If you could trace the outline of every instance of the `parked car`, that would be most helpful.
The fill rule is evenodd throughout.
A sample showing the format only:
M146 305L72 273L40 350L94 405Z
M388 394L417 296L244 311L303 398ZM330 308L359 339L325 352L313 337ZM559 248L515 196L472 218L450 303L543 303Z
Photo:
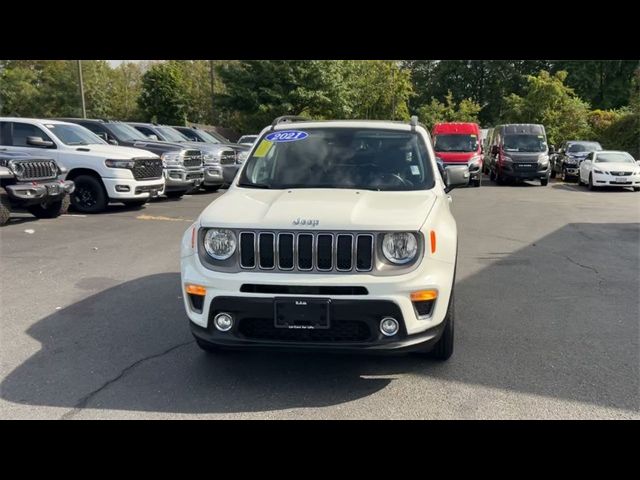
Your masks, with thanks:
M218 143L212 143L197 141L193 141L173 127L166 125L160 125L149 123L128 123L132 126L150 138L165 141L177 143L187 147L202 150L204 161L205 178L203 185L208 191L215 191L222 186L229 182L229 178L232 179L237 170L236 162L237 156L235 149L226 144ZM219 168L222 168L222 183L220 183L217 174ZM215 173L215 178L210 178L212 172Z
M12 210L26 210L38 218L54 218L66 213L70 203L70 195L74 189L74 182L63 179L68 171L58 165L54 158L42 156L31 156L24 153L0 151L0 225L5 225L9 221Z
M468 165L470 174L470 185L477 187L481 186L482 166L482 154L483 150L480 138L480 129L477 123L465 122L449 122L445 123L438 123L433 126L432 132L434 144L434 149L437 156L442 159L445 166L450 165Z
M65 118L60 120L76 123L90 130L104 140L111 144L139 148L149 151L157 155L162 159L165 187L162 193L171 198L179 198L185 194L198 188L204 182L210 187L216 189L223 185L222 166L214 163L204 168L202 152L179 143L152 140L136 129L126 123L115 121L95 119Z
M71 203L77 210L87 213L95 213L105 210L109 202L118 202L139 207L163 190L162 161L157 155L142 149L110 145L87 129L74 123L45 119L0 117L1 145L4 150L11 152L19 152L53 158L59 165L68 169L67 179L75 182L75 188L71 198Z
M555 153L548 148L545 127L539 124L507 124L494 127L491 138L491 148L488 152L490 168L490 179L499 184L503 184L509 181L534 180L539 180L542 186L547 186L550 175L549 153Z
M579 165L591 151L601 151L602 147L598 142L588 141L566 141L561 145L559 149L555 154L550 156L551 168L551 178L555 178L556 174L561 174L562 180L567 182L578 177L578 171Z
M237 144L232 143L225 139L221 141L221 136L216 136L202 129L194 127L174 126L174 128L190 140L196 142L203 142L210 145L215 145L221 149L225 147L234 151L236 155L234 159L227 155L220 159L223 169L223 175L226 184L230 183L236 175L240 165L245 161L248 156L251 145Z
M244 145L251 146L254 144L258 137L258 135L243 135L238 139L237 143L241 145Z
M640 166L629 153L622 151L601 150L601 151L591 151L580 165L578 183L581 185L587 185L591 191L598 187L610 186L621 187L633 187L633 191L640 191Z
M181 277L185 307L197 344L211 353L222 347L292 347L313 349L398 351L402 349L414 349L444 360L453 353L454 311L454 285L457 256L457 229L447 194L452 188L468 184L468 165L447 166L448 186L443 182L438 170L428 131L413 117L410 123L367 121L295 121L295 117L280 117L261 132L257 143L228 192L210 204L183 236L181 250Z

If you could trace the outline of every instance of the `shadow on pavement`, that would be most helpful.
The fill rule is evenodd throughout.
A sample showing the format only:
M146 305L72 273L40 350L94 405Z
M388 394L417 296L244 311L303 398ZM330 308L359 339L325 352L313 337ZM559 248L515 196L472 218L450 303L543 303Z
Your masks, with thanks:
M412 356L376 356L243 352L232 352L212 357L199 350L190 336L181 298L178 273L155 274L109 288L38 321L26 332L41 343L41 350L11 372L0 385L0 397L20 404L158 412L197 413L249 412L338 405L370 396L390 385L394 375L412 374L410 381L436 380L483 386L619 408L638 409L639 368L638 275L640 230L638 224L571 224L506 257L489 253L477 259L487 265L474 275L458 281L456 288L456 351L448 363L439 363Z

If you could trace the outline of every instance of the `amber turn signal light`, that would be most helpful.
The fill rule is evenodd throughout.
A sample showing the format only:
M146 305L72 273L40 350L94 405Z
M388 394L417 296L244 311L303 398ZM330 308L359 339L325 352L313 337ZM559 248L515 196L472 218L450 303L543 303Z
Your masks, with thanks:
M206 296L206 288L202 286L190 284L186 284L186 292L189 294L200 296Z
M410 296L412 302L417 302L433 300L437 299L438 293L436 290L422 290L420 291L412 292Z
M435 231L431 230L430 233L431 254L435 253L436 249L436 235Z

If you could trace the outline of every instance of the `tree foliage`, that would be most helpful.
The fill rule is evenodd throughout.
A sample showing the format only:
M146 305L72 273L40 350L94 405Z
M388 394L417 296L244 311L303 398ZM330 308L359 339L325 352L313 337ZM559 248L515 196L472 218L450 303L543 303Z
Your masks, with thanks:
M481 106L469 98L463 99L458 103L453 100L453 94L449 91L445 97L444 103L434 98L428 103L418 109L418 115L420 120L430 129L437 123L446 122L478 122L478 114L481 110Z
M188 110L187 103L187 86L181 69L177 66L175 61L154 64L142 77L141 91L137 101L140 108L148 120L154 120L160 123L175 124L185 124Z

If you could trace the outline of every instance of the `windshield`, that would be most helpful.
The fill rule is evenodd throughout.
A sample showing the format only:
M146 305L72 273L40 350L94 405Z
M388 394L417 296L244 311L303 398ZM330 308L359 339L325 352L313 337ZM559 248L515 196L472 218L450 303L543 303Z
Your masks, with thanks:
M182 134L176 130L170 127L156 127L157 131L165 138L169 141L176 142L183 142L190 140Z
M606 153L601 153L596 156L595 163L636 163L632 156L625 152L608 152Z
M418 190L432 188L434 179L425 144L417 133L391 130L343 128L311 128L303 131L299 130L276 131L265 135L255 148L240 176L239 186L244 187L281 189L290 188L339 188L395 191L408 190Z
M514 135L506 135L504 138L504 151L525 152L543 152L547 151L547 147L546 140L543 135L523 134L518 134Z
M242 136L238 141L238 143L250 143L252 144L258 137L258 135L244 135L246 136Z
M217 138L207 132L203 130L194 130L193 132L196 136L200 137L201 141L208 143L217 144L222 143Z
M572 144L568 147L567 152L572 153L576 153L596 151L603 150L600 144L596 142L592 142L586 143L578 143Z
M149 141L149 138L133 127L129 125L125 124L115 123L110 123L106 126L113 132L114 136L118 139L122 141L135 141L140 140L145 141Z
M434 150L438 152L473 152L477 150L478 146L478 140L476 135L462 134L447 134L441 135L439 134L435 136Z
M79 125L61 124L46 124L47 128L63 143L70 146L79 145L102 144L107 143L89 130Z

